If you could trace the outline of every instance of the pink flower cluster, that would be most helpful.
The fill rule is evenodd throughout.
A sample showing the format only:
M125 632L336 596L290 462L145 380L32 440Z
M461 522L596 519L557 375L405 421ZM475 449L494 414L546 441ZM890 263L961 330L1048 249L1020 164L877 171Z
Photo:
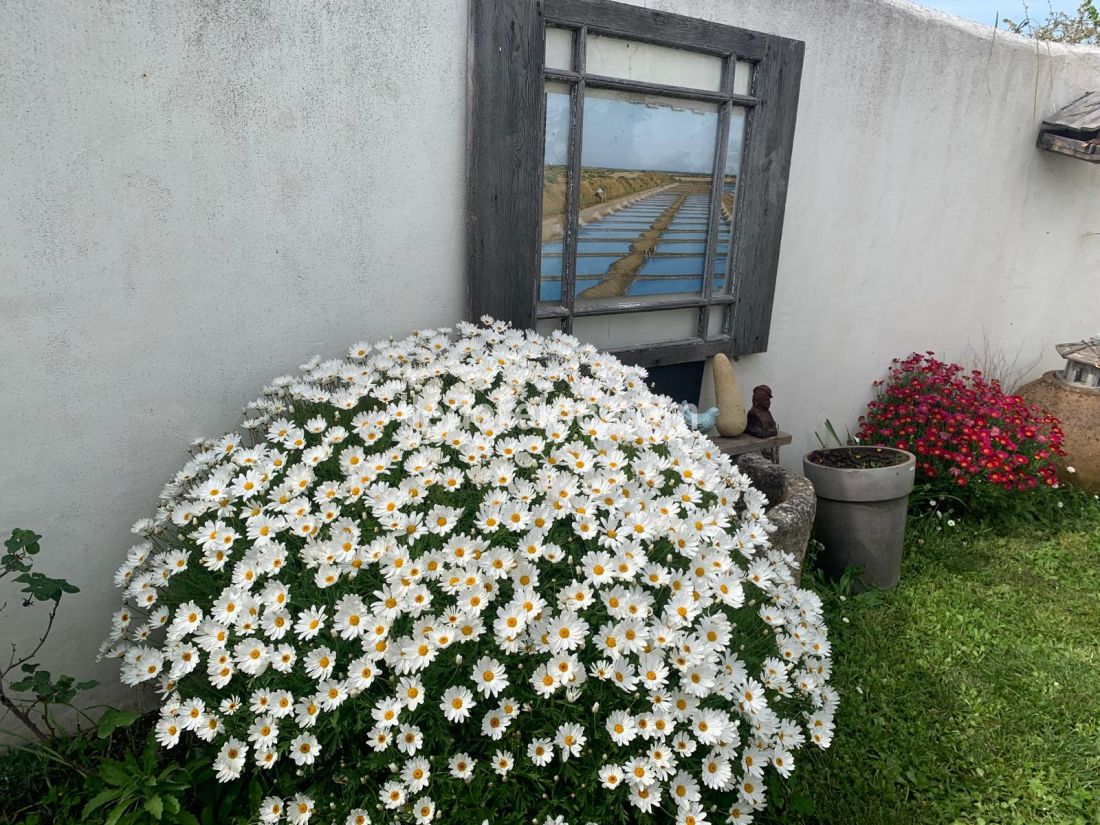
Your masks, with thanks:
M866 414L860 418L859 439L865 443L876 443L908 450L916 454L918 474L931 481L950 481L959 487L987 484L1014 491L1026 491L1042 485L1056 486L1055 461L1065 454L1062 445L1064 436L1058 420L1017 396L1005 393L997 379L988 379L979 371L966 371L964 367L939 361L930 352L893 360L887 381L874 382L879 396L869 403Z

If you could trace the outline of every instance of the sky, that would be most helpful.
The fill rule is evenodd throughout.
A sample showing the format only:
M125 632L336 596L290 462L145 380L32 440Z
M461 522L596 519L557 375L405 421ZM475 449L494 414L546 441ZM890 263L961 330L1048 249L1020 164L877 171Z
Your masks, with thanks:
M1017 20L1023 16L1023 0L914 0L922 5L938 9L962 17L992 26L999 17ZM1078 5L1078 0L1027 0L1033 18L1041 17L1045 18L1050 5L1055 11L1074 12Z
M659 106L659 99L589 89L585 98L581 160L583 166L692 173L709 173L712 166L718 118L716 105L673 100ZM568 96L555 88L547 97L545 160L546 165L559 165L565 163L569 119ZM743 134L744 112L737 107L734 112L726 161L726 174L737 175Z

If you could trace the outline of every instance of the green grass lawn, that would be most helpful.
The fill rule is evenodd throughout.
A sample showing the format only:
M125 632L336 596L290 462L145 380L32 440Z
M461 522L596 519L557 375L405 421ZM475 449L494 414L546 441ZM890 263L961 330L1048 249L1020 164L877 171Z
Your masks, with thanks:
M833 680L842 697L834 743L829 751L806 753L786 789L771 784L783 802L757 821L856 825L922 823L1100 823L1100 508L1092 501L1059 529L1017 528L1009 535L963 528L911 529L900 586L893 592L874 592L846 598L820 587L828 601L836 664Z

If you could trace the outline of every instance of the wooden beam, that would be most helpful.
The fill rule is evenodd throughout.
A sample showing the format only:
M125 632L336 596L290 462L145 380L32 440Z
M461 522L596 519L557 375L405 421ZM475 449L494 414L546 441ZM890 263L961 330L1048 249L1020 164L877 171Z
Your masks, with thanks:
M767 347L784 218L788 178L791 162L804 51L803 42L775 37L768 39L768 53L756 69L753 92L761 101L760 106L748 111L746 148L738 188L732 272L726 274L732 280L736 299L732 329L734 355L762 352Z
M541 0L470 0L468 79L469 133L467 203L467 293L471 316L486 314L510 321L518 327L534 327L535 303L531 280L539 271L537 240L541 201L531 194L540 190L545 101L543 88L544 26Z
M737 55L743 58L758 59L764 56L767 36L756 32L685 16L621 3L585 0L545 0L547 20L575 27L586 24L590 33L606 34L624 38L724 56Z
M1038 146L1043 149L1094 163L1100 163L1100 144L1045 132L1039 135Z

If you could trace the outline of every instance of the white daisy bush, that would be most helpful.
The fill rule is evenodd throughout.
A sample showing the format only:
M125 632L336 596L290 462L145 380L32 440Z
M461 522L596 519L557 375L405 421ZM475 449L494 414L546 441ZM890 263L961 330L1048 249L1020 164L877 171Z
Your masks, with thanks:
M789 777L803 745L829 746L837 697L829 684L830 650L819 597L794 585L790 557L770 547L766 500L705 437L687 428L675 403L648 390L643 372L559 332L545 338L487 320L351 348L346 358L306 364L301 375L276 379L250 407L241 432L197 444L193 458L163 490L157 515L134 526L142 538L115 577L124 597L103 652L119 659L124 684L155 683L162 700L154 736L168 749L187 737L208 751L218 780L257 779L266 795L255 814L257 822L410 823L516 823L748 822L766 806L766 787Z

